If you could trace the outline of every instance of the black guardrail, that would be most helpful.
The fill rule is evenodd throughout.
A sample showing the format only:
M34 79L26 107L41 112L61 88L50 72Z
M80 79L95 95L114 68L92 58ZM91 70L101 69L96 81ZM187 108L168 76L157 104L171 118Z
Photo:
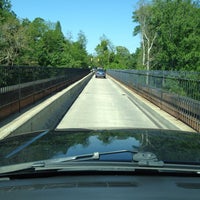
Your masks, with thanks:
M89 69L62 68L50 67L25 67L13 66L9 67L5 66L0 66L0 120L4 119L9 116L9 115L20 111L27 106L34 103L43 98L53 94L58 91L59 91L73 83L79 80L85 76L90 73Z
M163 71L153 71L131 70L107 70L107 73L111 76L129 87L139 94L155 104L161 108L190 126L194 129L200 132L200 73L196 72L185 72Z

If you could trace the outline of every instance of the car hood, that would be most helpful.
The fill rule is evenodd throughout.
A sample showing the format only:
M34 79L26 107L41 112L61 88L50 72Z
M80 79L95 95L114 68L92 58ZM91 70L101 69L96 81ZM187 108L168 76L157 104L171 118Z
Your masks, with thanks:
M193 133L180 131L145 129L121 129L119 130L73 130L51 131L41 131L33 133L19 135L6 138L0 142L0 166L36 161L51 159L60 158L97 152L103 152L125 150L147 152L147 151L156 154L157 158L167 162L196 163L200 163L200 135L197 133Z

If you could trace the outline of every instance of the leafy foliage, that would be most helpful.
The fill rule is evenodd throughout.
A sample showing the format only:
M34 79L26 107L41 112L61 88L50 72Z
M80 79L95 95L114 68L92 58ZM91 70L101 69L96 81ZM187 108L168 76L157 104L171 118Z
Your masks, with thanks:
M70 68L88 68L88 66L95 67L100 66L106 68L134 68L135 62L135 57L124 47L116 47L103 35L100 39L100 44L97 45L96 49L96 55L89 55L86 49L87 41L85 34L81 31L78 33L77 40L73 41L71 38L67 38L63 35L61 25L59 21L55 23L45 21L43 18L38 17L31 21L28 19L19 20L13 11L11 10L12 6L10 0L0 0L0 61L0 65L11 66L17 65L18 66L52 66L56 67L60 66Z
M86 49L86 45L87 41L85 36L83 32L79 32L77 41L72 41L64 37L62 32L61 25L59 21L55 23L45 21L45 20L39 17L34 19L32 22L27 19L19 20L16 16L11 9L11 4L9 0L0 0L0 25L1 29L0 34L0 64L8 66L18 65L35 66L61 66L70 67L83 68L88 66L88 55Z
M142 48L143 57L146 55L148 50L147 45L147 40L153 41L149 59L146 60L150 62L150 69L177 70L185 70L200 71L200 19L200 6L198 1L186 0L152 0L151 3L148 3L143 0L140 0L140 6L138 10L133 13L133 21L138 22L138 26L134 30L134 34L140 33L143 37L141 50ZM139 62L144 66L146 65L146 62ZM156 35L154 42L153 39L156 33Z
M10 0L0 0L0 65L5 65L10 66L15 65L38 66L60 66L73 68L100 67L116 69L130 69L165 70L174 70L200 71L200 5L198 0L139 0L139 8L133 12L133 21L138 23L134 30L134 35L141 34L141 48L138 48L135 53L130 53L125 47L121 46L115 47L108 38L104 34L101 38L95 49L96 55L89 55L86 49L87 41L85 34L81 31L78 34L77 40L73 41L71 38L67 38L63 35L61 25L59 21L55 23L48 22L39 17L31 21L27 19L19 20L11 9L12 6Z
M129 50L126 48L122 46L120 46L114 47L114 46L109 39L108 40L104 34L100 39L100 44L97 45L95 49L96 51L97 56L96 57L93 61L93 65L94 63L97 67L98 66L111 69L120 69L135 68L135 64L136 58L135 60L134 54L130 54Z

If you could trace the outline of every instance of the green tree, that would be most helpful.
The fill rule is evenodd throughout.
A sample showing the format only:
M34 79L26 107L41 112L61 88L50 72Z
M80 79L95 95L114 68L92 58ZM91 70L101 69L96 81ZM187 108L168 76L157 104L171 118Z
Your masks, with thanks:
M1 24L1 37L0 46L1 50L0 55L0 60L1 64L9 65L13 65L17 63L17 59L25 45L25 33L23 28L20 24L19 20L12 15L11 15L7 18L6 23Z
M133 68L133 55L130 54L129 50L125 47L121 46L117 46L116 49L115 53L116 54L112 55L113 59L113 61L110 60L110 65L108 65L112 68L124 69L128 69Z
M23 30L21 29L19 20L16 17L15 13L11 11L11 4L9 0L0 0L0 63L6 65L13 65L23 45L23 36L24 38Z
M154 3L154 11L155 19L154 24L159 26L158 30L159 38L156 42L156 47L154 50L154 54L156 58L156 65L160 68L167 70L196 70L200 63L200 46L199 42L200 38L200 34L199 30L200 26L200 9L190 0L175 0L167 1L155 0Z
M1 24L6 21L8 16L10 16L11 12L13 15L14 13L12 13L11 8L11 5L10 0L0 0L0 24Z
M134 33L136 34L140 33L142 37L142 54L143 60L142 65L146 63L147 67L149 62L150 69L180 70L199 70L200 62L200 17L200 6L198 1L186 0L153 0L148 3L142 0L138 10L133 13L133 18L136 23L137 21L139 25L135 28ZM148 56L148 50L150 50L149 59ZM147 55L146 62L145 59Z
M71 51L73 59L74 59L74 67L79 68L87 68L88 66L88 56L86 48L87 40L86 36L85 35L81 30L78 34L78 36L77 41L73 42Z
M72 38L71 33L69 37L70 38L65 38L64 47L63 57L62 60L63 66L73 68L87 68L90 64L90 57L88 54L86 49L87 39L85 35L81 30L78 34L77 39L77 41L73 41Z
M27 32L27 36L29 39L29 46L30 48L28 52L27 52L29 59L29 64L32 65L44 65L45 62L43 60L45 56L44 48L43 44L43 38L45 34L49 29L48 25L47 24L44 19L40 18L35 18L29 25Z
M97 45L95 49L97 56L97 58L96 58L98 62L97 63L98 66L101 67L107 68L110 62L111 56L112 54L113 56L114 48L110 40L105 37L107 36L103 35L100 39L100 44Z
M40 48L41 46L41 53L39 61L40 61L39 63L40 65L49 66L59 66L63 64L62 62L62 58L64 50L64 37L62 33L61 28L60 22L57 22L55 25L55 29L51 30L52 29L47 30L43 35L41 39Z
M141 48L137 48L135 52L134 52L132 56L133 58L133 68L135 69L144 70L144 66L142 64L142 58L143 60L142 55L142 49Z
M11 9L11 5L9 0L0 0L0 64L9 65L51 66L59 66L76 67L80 68L83 67L88 67L88 60L89 58L86 49L87 40L86 37L82 31L79 32L77 40L75 42L64 37L61 26L60 22L52 23L53 22L48 22L43 19L39 17L35 18L32 22L30 20L26 19L19 20L16 16Z
M133 21L139 23L139 25L135 27L134 31L134 35L141 34L142 54L142 65L146 70L150 70L151 67L150 66L152 60L154 59L151 52L157 36L157 27L156 27L152 25L153 11L152 7L149 3L144 0L140 0L139 3L139 9L134 12L133 15Z

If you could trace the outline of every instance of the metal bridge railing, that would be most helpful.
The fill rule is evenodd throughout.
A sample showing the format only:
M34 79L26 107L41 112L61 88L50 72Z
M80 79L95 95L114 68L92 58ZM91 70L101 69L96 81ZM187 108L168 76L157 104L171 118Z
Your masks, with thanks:
M107 73L114 78L128 86L141 95L147 99L154 103L161 108L190 126L194 129L200 132L200 73L194 72L185 72L163 71L153 71L131 70L107 70Z
M24 108L29 105L34 103L41 99L58 91L66 87L76 81L87 75L90 71L87 69L62 68L50 67L28 67L10 66L12 67L4 66L0 66L0 120L4 119L11 114L18 112L20 112L22 108Z

